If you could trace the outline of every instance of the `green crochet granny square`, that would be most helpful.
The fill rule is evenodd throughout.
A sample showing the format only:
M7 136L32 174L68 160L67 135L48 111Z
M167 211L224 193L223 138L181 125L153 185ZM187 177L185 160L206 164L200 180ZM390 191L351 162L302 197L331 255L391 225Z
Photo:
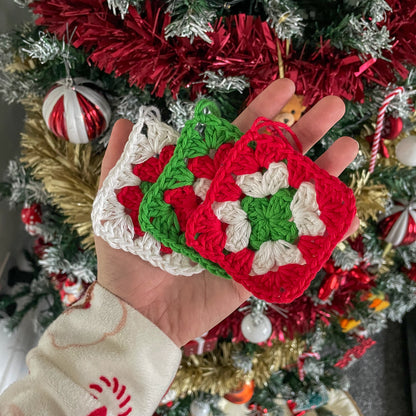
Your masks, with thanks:
M242 132L235 126L220 117L219 109L212 101L202 100L196 106L194 118L187 122L178 140L175 152L156 182L145 195L140 206L139 221L142 230L150 233L164 245L179 253L184 254L214 274L224 277L230 277L222 268L215 263L202 257L192 248L186 245L185 237L186 225L192 214L205 198L206 193L218 169L223 163L225 157L236 141L242 136Z

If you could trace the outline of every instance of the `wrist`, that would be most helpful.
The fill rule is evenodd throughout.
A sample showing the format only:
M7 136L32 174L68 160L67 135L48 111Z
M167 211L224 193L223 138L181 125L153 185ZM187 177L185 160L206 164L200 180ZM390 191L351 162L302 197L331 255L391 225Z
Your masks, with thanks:
M179 337L175 336L175 331L172 330L172 326L168 318L169 314L166 308L165 304L156 301L145 296L139 298L132 291L129 295L125 290L121 290L110 282L108 283L98 278L97 283L108 291L133 308L157 327L180 348L185 344ZM143 299L148 299L144 303Z

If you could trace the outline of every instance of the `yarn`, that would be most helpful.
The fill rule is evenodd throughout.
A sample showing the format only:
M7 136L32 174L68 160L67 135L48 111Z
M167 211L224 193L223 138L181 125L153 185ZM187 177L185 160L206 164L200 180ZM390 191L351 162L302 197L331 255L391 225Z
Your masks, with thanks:
M253 295L268 302L281 303L290 302L302 294L318 271L329 257L336 244L343 238L355 215L355 203L352 191L337 178L330 175L292 147L283 133L288 128L281 123L259 118L228 154L224 164L219 167L203 202L193 213L186 226L186 242L205 258L217 263L234 279L245 286ZM300 146L293 133L289 131L295 141Z
M111 247L124 250L139 256L144 260L172 274L190 275L201 272L203 268L182 254L174 252L155 239L149 234L142 230L138 220L139 208L144 197L172 156L179 134L168 125L161 122L159 110L154 107L143 107L139 109L138 120L130 135L120 159L108 175L93 204L92 221L95 234L104 239Z
M202 100L196 105L194 118L187 122L176 145L175 152L156 182L145 195L139 209L139 221L143 230L151 234L163 244L199 263L214 274L229 278L222 268L217 264L200 256L195 250L187 245L185 241L185 232L189 218L205 198L206 193L218 169L222 165L233 145L242 135L238 128L220 117L219 110L215 104L207 100Z

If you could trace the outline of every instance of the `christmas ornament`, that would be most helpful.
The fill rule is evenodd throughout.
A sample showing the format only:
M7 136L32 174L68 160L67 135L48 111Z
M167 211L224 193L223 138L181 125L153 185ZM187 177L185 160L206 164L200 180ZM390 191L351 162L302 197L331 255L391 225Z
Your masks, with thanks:
M85 283L80 279L72 276L68 276L68 274L59 272L60 273L51 273L50 277L57 291L59 291L60 297L62 302L66 307L70 306L81 298L88 286L89 285Z
M405 138L398 143L396 147L396 158L403 164L411 167L416 166L416 136L410 135Z
M272 303L289 303L302 294L345 234L355 215L355 203L353 192L338 179L330 175L293 148L288 142L282 131L286 130L300 147L298 140L288 126L259 117L252 127L234 146L217 172L204 201L191 216L186 227L186 242L204 257L219 264L235 280L240 283L256 297Z
M212 101L202 100L196 105L194 118L188 121L182 131L175 150L174 154L156 182L145 195L140 206L139 215L139 222L143 230L150 233L163 244L199 263L213 274L225 277L229 277L218 264L206 259L185 243L185 233L187 224L191 215L203 200L214 176L226 157L233 144L242 134L237 127L219 117L219 109Z
M371 302L369 306L369 308L373 309L376 312L380 312L390 306L390 302L386 299L386 295L382 293L377 294L371 293L370 293L366 296L366 300L370 301Z
M304 97L301 95L296 95L295 93L282 109L278 115L274 118L274 122L275 121L281 122L291 127L295 122L299 120L302 114L306 108L303 104Z
M261 343L267 341L271 335L272 331L272 326L269 318L265 315L261 313L250 313L244 317L241 323L241 329L244 336L249 342L256 343Z
M73 79L69 77L65 79L59 80L48 92L43 102L42 113L44 120L48 127L56 136L75 144L84 144L100 136L107 128L110 122L111 112L110 106L104 97L98 90L97 85L86 79L82 78L77 78Z
M73 277L68 277L63 284L59 285L60 286L59 291L62 302L66 307L70 306L81 298L85 291L88 286L80 279Z
M403 122L400 117L396 118L391 116L385 119L384 125L381 134L380 142L379 147L379 151L382 156L389 159L390 155L388 149L384 141L387 140L393 140L397 138L402 130L403 126ZM366 136L366 140L371 144L373 143L374 139L374 135Z
M327 275L324 279L318 292L318 296L321 300L325 301L335 293L340 287L344 286L347 280L351 280L353 278L360 282L364 284L368 284L371 280L371 278L369 274L359 266L355 266L350 270L344 270L340 267L336 267L334 263L333 259L329 259L325 264L323 268Z
M343 332L348 332L355 328L362 323L361 322L360 320L341 318L340 321L340 325L342 329Z
M396 96L396 95L400 94L404 92L404 87L398 87L385 97L381 106L379 109L376 122L376 126L371 153L369 168L368 172L371 174L374 171L377 154L380 146L381 137L381 133L383 128L386 109L389 104Z
M254 393L254 389L255 385L253 380L244 383L238 388L234 391L231 392L224 395L224 398L232 403L237 404L244 404L250 401Z
M397 138L401 132L403 128L403 122L402 118L389 116L385 118L384 126L381 133L381 138L389 140L393 140Z
M39 234L39 229L38 225L41 224L42 219L41 216L41 207L38 203L34 203L29 206L25 206L21 212L21 221L25 224L25 228L28 233L33 236Z
M124 250L140 257L154 266L173 274L190 275L201 272L203 268L182 254L174 252L155 239L151 234L144 232L138 220L138 213L144 197L158 177L172 156L179 134L169 126L161 121L161 116L157 107L143 107L139 109L137 122L134 126L119 161L106 178L94 201L91 217L94 233L104 239L111 247Z
M385 218L380 222L379 226L382 238L388 243L394 246L407 245L416 241L416 201L397 200L394 205L389 216Z
M210 405L208 402L197 399L193 400L190 406L190 410L191 416L208 416L210 413L210 409L211 411Z
M217 337L210 336L208 332L197 338L187 343L183 348L183 351L186 356L195 355L200 355L206 352L213 351L216 347L218 339Z

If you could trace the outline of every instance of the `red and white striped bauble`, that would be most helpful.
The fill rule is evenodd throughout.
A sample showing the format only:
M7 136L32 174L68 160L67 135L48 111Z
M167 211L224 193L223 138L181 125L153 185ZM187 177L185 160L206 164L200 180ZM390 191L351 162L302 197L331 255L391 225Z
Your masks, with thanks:
M48 127L56 136L75 144L84 144L100 136L108 127L111 115L111 110L109 104L103 95L98 91L98 87L92 82L83 78L68 79L59 80L47 94L44 100L42 111L44 120Z

